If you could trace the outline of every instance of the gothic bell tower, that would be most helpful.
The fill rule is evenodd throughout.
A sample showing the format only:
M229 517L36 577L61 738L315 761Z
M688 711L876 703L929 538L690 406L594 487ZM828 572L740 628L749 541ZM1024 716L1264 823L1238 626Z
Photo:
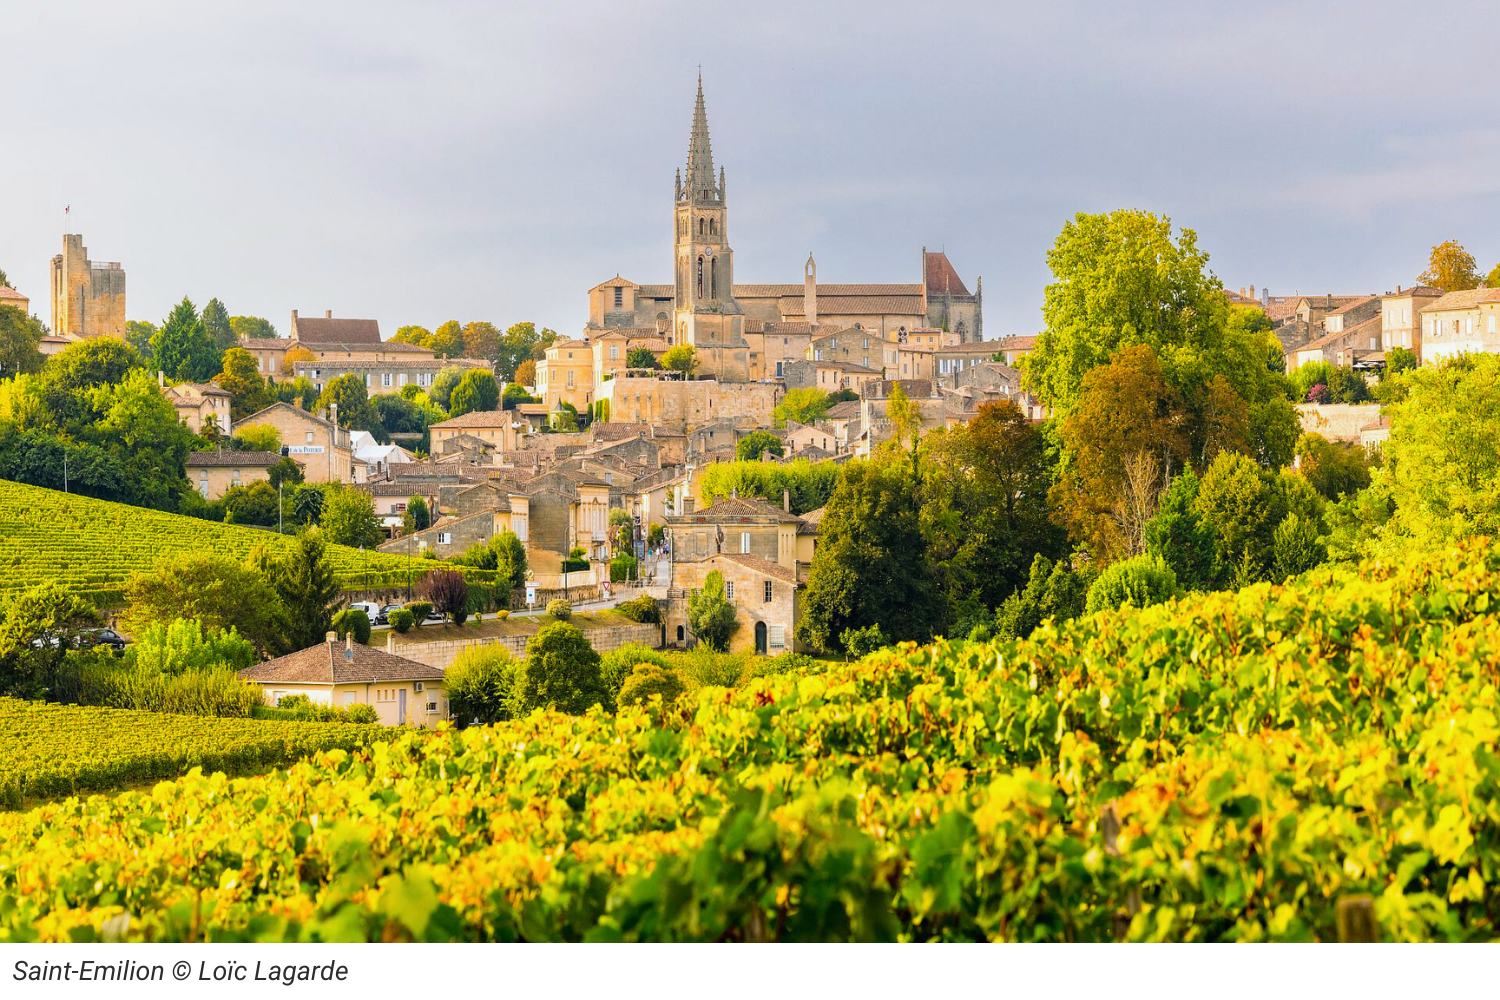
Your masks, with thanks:
M748 346L743 337L743 313L733 294L733 252L727 241L727 214L724 170L715 174L700 73L685 173L678 171L675 187L674 212L674 249L675 305L673 343L687 342L695 347L702 371L725 381L741 381L748 378Z

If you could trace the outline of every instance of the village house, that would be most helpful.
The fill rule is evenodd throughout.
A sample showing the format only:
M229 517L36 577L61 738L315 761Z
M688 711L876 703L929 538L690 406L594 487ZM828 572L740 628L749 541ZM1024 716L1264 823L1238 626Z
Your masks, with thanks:
M29 314L29 297L6 285L0 284L0 305L15 308L24 314Z
M998 348L998 343L981 341L938 348L934 353L935 373L933 377L945 385L956 385L956 376L967 368L993 360Z
M592 385L599 386L627 367L627 362L631 352L642 349L648 350L658 358L668 347L666 340L652 328L611 329L594 337L590 343L592 354Z
M622 372L599 387L597 400L606 404L610 423L648 424L664 430L684 433L690 428L710 422L727 420L739 426L750 428L768 427L772 421L772 412L782 393L781 386L775 383L723 383L707 379L688 379L637 370Z
M544 359L536 363L536 392L548 412L557 411L564 402L573 406L578 413L587 414L594 400L594 353L587 340L571 339L554 343L546 348Z
M172 404L179 420L195 434L203 434L210 424L218 428L218 432L226 436L232 433L231 409L232 395L213 383L200 384L183 382L173 385L166 385L164 376L158 371L158 386L168 402Z
M430 453L435 456L463 449L485 453L493 451L513 451L518 449L521 431L529 431L529 426L517 418L513 411L494 410L490 411L474 411L430 425Z
M846 389L857 392L867 382L879 380L884 377L883 369L877 369L850 362L810 360L789 361L785 366L785 384L788 391L800 388L818 388L830 393L837 393Z
M292 364L292 376L308 378L320 392L333 379L352 374L364 382L368 397L399 392L407 384L416 385L424 391L430 388L439 372L446 367L491 371L490 362L471 359L451 358L439 359L427 352L427 356L392 360L368 360L321 357L312 361L297 361Z
M450 717L443 670L354 642L351 636L341 643L331 631L323 643L240 670L240 678L260 684L272 706L289 696L306 695L311 702L343 708L358 704L373 705L382 726L412 725L431 727Z
M368 465L354 456L350 431L337 426L335 406L332 420L308 412L289 403L278 402L241 420L238 427L269 426L277 429L285 453L302 463L307 481L318 482L365 483L368 478Z
M1444 295L1443 290L1428 286L1419 286L1403 289L1398 286L1395 293L1385 295L1381 300L1382 320L1382 350L1387 351L1399 347L1412 351L1420 361L1422 323L1421 318L1427 307Z
M753 381L784 378L784 366L789 362L805 358L814 331L813 326L805 321L779 322L746 318L743 338L749 346L749 378Z
M255 482L268 480L270 469L282 460L283 456L275 452L215 450L190 452L186 465L186 478L206 501L220 499L228 489L249 485Z
M1466 353L1500 353L1500 289L1478 288L1464 291L1450 292L1431 302L1423 312L1422 343L1420 355L1425 365Z
M1001 339L995 343L995 356L1000 357L1004 364L1012 368L1017 368L1020 360L1028 355L1034 349L1037 338L1033 336L1010 336Z

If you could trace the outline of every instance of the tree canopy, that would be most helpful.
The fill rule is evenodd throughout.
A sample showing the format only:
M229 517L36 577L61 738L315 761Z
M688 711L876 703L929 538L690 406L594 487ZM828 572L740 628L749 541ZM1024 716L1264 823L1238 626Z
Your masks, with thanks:
M201 383L210 379L221 370L221 352L206 329L192 302L186 296L171 312L150 342L153 366L168 377L184 381Z
M1431 248L1428 267L1418 278L1418 283L1439 288L1446 292L1467 290L1479 287L1481 279L1475 259L1458 241L1447 240Z

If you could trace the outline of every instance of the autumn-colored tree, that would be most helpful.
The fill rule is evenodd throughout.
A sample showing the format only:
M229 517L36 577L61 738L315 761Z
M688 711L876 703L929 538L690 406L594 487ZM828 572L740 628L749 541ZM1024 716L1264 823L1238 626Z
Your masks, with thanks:
M1500 263L1497 263L1491 270L1485 278L1484 282L1484 286L1488 288L1500 288Z
M411 344L416 346L427 347L430 342L432 335L431 331L419 325L405 325L400 327L390 340L393 342Z
M309 363L317 360L317 356L309 349L300 345L291 346L283 355L282 368L282 373L286 375L293 375L295 371L295 365L299 363Z
M669 348L663 355L660 362L667 368L681 373L690 378L699 365L694 345L685 342L681 342Z
M524 386L536 386L536 361L528 358L520 363L516 368L512 382Z
M1089 547L1099 559L1108 561L1141 553L1144 543L1144 523L1154 511L1155 500L1170 477L1186 465L1192 453L1187 415L1180 395L1167 381L1151 347L1139 344L1122 348L1111 363L1085 374L1074 406L1061 425L1067 468L1052 493L1060 518L1076 541Z
M1434 246L1431 250L1428 269L1418 277L1419 283L1440 288L1446 292L1472 289L1479 286L1481 280L1474 257L1457 241L1449 240Z
M463 343L465 356L494 362L501 354L503 335L497 327L487 321L475 321L465 325L463 329Z
M439 326L433 333L427 345L438 357L464 357L465 346L463 328L456 320L450 320Z

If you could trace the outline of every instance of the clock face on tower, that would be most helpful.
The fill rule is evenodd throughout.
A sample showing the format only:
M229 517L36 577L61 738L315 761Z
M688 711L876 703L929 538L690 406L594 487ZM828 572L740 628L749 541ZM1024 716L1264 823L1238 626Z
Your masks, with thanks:
M712 258L714 254L711 248L704 248L704 254L705 258Z

